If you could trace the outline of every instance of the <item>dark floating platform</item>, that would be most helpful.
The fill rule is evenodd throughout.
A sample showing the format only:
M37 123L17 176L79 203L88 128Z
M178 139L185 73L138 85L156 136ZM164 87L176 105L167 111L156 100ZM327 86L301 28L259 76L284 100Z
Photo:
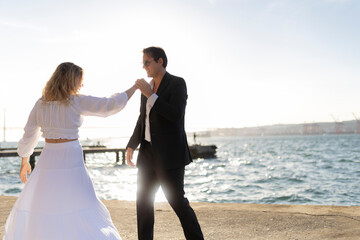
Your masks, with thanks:
M192 158L194 159L201 158L207 159L208 158L215 158L216 156L217 145L205 145L195 144L190 146L189 147L190 153Z

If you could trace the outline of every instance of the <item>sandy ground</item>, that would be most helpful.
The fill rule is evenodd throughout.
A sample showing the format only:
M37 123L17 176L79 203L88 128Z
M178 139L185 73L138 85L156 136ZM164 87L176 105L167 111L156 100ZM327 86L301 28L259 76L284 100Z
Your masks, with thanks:
M240 239L252 239L261 240L265 239L274 240L317 239L315 240L336 239L343 239L345 240L360 239L360 207L296 205L273 205L251 204L230 204L208 203L196 203L191 203L197 215L205 237L205 239L211 240ZM135 202L131 202L114 200L104 201L111 214L114 223L124 240L133 240L137 239L136 227L136 217ZM155 215L155 239L160 240L176 240L185 239L179 222L175 214L167 203L157 203ZM6 219L17 197L0 197L0 240L4 234L4 227Z

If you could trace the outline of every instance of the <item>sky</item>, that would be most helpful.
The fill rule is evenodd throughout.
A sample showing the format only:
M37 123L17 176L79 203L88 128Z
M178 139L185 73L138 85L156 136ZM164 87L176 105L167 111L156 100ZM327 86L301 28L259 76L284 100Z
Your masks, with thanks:
M25 124L29 113L35 102L41 95L41 91L59 63L69 61L81 66L85 71L82 95L107 96L126 90L139 78L146 78L145 72L142 68L142 49L151 46L161 46L166 52L169 60L167 70L171 74L183 77L187 83L188 95L186 114L186 131L193 131L217 128L248 127L266 125L354 120L354 114L360 118L360 67L360 1L354 0L152 0L64 0L60 1L44 0L0 0L0 110L0 127L6 112L6 127L22 128ZM137 92L122 112L106 119L91 117L85 119L84 128L97 127L116 127L126 135L132 134L139 112L140 93Z

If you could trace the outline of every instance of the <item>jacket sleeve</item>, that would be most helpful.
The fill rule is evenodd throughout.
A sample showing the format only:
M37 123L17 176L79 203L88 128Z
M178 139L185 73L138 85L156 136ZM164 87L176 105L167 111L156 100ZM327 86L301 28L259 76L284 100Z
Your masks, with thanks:
M133 133L126 147L127 148L129 147L135 150L141 142L141 122L140 115L138 119Z
M24 128L24 132L23 136L19 142L17 152L20 157L27 157L31 156L33 152L35 147L37 146L39 138L41 134L40 129L41 129L39 125L37 123L37 119L36 114L38 106L38 105L42 103L38 100L37 102L30 113L28 120Z
M127 148L129 147L133 149L136 149L141 142L143 135L144 127L144 123L145 115L144 117L145 111L145 102L146 102L143 95L141 95L141 99L140 112L135 128L131 137L130 138L128 143L126 147Z

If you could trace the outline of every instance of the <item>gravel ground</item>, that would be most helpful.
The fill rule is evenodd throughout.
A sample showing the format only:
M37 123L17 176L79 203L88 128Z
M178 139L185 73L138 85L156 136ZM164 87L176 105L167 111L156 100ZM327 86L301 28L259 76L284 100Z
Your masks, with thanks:
M229 239L233 240L237 239L276 240L314 239L318 240L335 239L342 239L347 240L360 239L360 207L304 205L274 205L252 204L234 204L202 203L194 202L190 204L194 208L203 231L205 238L209 240ZM136 215L135 202L112 200L103 200L111 214L114 223L124 240L137 240L136 225ZM167 203L156 203L155 216L155 231L154 235L156 240L180 240L185 239L182 230L181 226L175 214ZM17 197L10 197L0 196L0 239L3 238L5 221Z

